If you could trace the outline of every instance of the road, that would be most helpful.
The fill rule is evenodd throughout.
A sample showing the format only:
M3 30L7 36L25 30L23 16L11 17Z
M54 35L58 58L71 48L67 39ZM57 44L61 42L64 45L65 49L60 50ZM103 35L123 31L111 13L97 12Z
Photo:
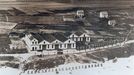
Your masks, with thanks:
M69 50L64 50L64 54L76 54L88 52L88 53L92 53L102 51L104 51L104 49L115 48L122 47L128 44L134 43L134 40L129 40L129 41L118 43L115 44L102 47L98 47L90 49L77 51L78 50L71 50L67 51ZM41 55L39 54L48 55L52 55L50 56L55 55L57 55L57 51L56 50L54 51L45 51L42 53L39 52L38 54L37 52L22 54L0 54L0 56L13 56L21 59L22 62L26 60L30 57L36 55ZM70 52L69 53L69 51L70 51Z

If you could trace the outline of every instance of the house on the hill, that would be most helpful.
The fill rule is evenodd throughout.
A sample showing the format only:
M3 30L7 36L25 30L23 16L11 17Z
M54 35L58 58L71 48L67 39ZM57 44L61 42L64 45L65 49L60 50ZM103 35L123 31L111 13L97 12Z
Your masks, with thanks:
M76 14L79 18L83 18L85 16L84 11L85 10L77 10Z
M100 11L100 13L99 17L102 18L108 18L109 16L107 11Z
M113 27L117 24L116 21L117 20L111 19L108 21L108 25Z

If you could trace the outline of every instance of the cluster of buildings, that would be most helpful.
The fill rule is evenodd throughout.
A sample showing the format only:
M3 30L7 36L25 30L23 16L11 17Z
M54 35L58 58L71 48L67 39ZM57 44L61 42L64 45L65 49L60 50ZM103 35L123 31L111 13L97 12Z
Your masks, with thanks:
M99 15L99 18L102 20L107 22L107 25L114 27L117 23L115 19L113 19L110 17L108 12L106 11L101 11Z
M90 37L87 33L83 32L74 32L72 33L68 32L64 33L60 33L56 32L58 33L29 33L25 35L24 40L24 41L26 45L28 50L31 51L36 51L51 50L61 50L72 49L76 49L77 47L81 47L77 45L77 42L90 42Z
M85 32L79 31L75 31L77 32L64 32L66 33L60 32L50 33L46 33L40 32L42 33L29 32L21 35L22 37L23 35L23 37L24 44L22 42L17 42L11 39L12 43L11 45L10 43L10 49L19 49L16 47L22 46L19 48L24 48L24 45L25 43L25 47L26 47L28 51L37 51L50 50L48 51L53 50L67 50L72 49L81 50L86 49L91 47L88 45L90 42L90 35ZM84 15L85 17L84 10L77 10L74 14L70 13L72 14L62 14L64 15L63 17L63 21L75 21L79 19L83 20L84 20ZM103 19L106 20L108 25L110 25L114 26L116 23L116 21L111 19L110 19L109 15L107 11L101 11L99 14L99 18L103 20ZM14 38L18 37L17 38L19 37L18 34L12 33L13 35L10 34L9 38L16 37ZM77 17L78 19L76 19ZM19 38L18 40L20 40Z

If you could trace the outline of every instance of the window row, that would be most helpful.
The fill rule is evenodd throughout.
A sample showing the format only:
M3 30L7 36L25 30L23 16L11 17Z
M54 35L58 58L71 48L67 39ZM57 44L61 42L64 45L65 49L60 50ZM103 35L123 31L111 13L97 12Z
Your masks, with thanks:
M50 49L53 48L51 49L56 48L75 48L75 44L73 43L71 44L61 44L49 45L39 45L39 49Z
M90 41L90 38L88 37L78 37L80 38L76 37L72 37L72 40L75 41Z

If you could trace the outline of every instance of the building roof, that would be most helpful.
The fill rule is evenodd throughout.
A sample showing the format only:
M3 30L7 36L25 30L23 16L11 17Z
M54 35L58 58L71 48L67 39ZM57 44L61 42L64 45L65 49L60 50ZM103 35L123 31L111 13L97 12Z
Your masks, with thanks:
M66 42L64 41L68 40L64 35L63 33L53 33L52 35L57 39L63 42Z
M65 34L64 32L64 36L68 37L69 36L73 33L69 32L66 32Z
M53 34L47 33L30 33L29 38L30 40L37 39L39 43L43 41L44 40L45 40L51 43L52 42L56 40L58 40L62 42L66 42L64 41L68 40L68 38L66 38L72 34L71 32L61 33L57 32L55 33L51 33ZM78 36L82 35L84 33L82 32L78 32L80 31L73 33L76 34Z
M44 41L43 40L42 36L41 36L37 33L31 33L32 37L31 35L29 39L31 40L35 39L34 38L38 40L38 42Z
M82 32L78 31L73 34L76 34L78 36L80 36L84 33Z
M72 33L70 32L63 33L65 34L63 35L67 37L74 33L75 35L80 36L85 32L79 31L77 31Z
M9 35L19 36L18 35L20 34L16 32L10 32Z
M52 42L56 40L56 38L50 34L46 33L42 33L44 34L40 34L43 38L45 40L49 42Z

